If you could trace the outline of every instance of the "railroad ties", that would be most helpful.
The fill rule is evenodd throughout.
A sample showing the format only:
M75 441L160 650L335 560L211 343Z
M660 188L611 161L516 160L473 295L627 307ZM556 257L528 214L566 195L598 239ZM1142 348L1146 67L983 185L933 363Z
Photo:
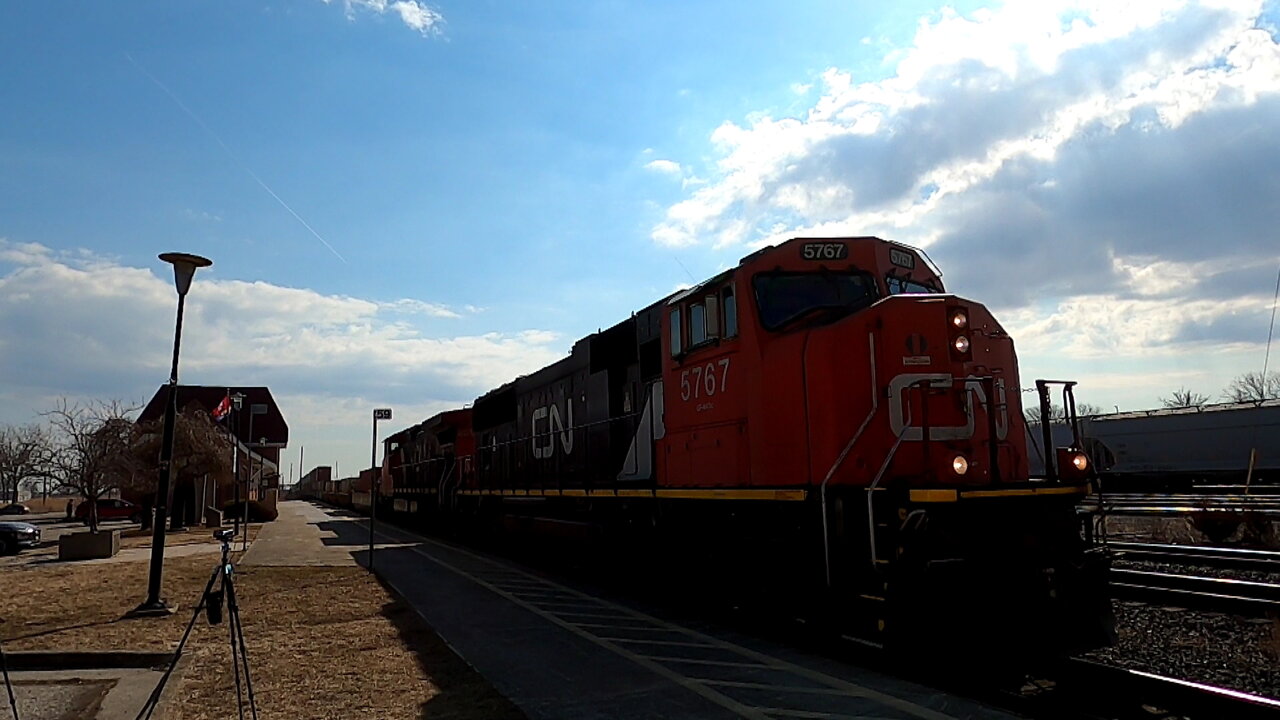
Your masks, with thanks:
M1172 572L1111 568L1109 580L1114 597L1151 603L1261 617L1271 613L1280 613L1280 584L1230 578L1198 576ZM1280 552L1221 547L1109 542L1108 547L1118 552L1118 559L1217 568L1233 568L1268 573L1280 573Z

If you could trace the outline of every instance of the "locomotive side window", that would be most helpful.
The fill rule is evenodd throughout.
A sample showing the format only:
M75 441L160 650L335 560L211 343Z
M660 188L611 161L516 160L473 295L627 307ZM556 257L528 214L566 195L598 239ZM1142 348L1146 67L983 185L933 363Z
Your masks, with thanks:
M724 318L724 334L725 338L737 336L738 330L736 304L732 286L726 286L721 293L721 303L723 308Z
M690 342L691 346L696 346L707 341L708 337L707 333L706 312L704 305L700 304L692 304L690 308Z
M681 312L678 307L670 312L670 331L671 335L670 350L672 356L679 356L682 352Z
M777 330L805 316L821 317L829 321L871 304L876 297L875 280L866 273L847 272L843 273L821 272L800 273L794 272L759 273L752 280L762 323L767 330Z

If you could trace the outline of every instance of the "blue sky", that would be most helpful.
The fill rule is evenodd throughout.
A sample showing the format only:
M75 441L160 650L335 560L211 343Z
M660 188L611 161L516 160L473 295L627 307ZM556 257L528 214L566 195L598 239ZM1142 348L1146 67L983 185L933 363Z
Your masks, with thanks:
M364 463L368 408L391 404L401 427L559 357L575 338L732 263L758 245L798 234L875 234L925 246L942 266L951 290L990 303L1019 340L1025 376L1076 376L1084 399L1105 407L1144 408L1180 385L1216 396L1235 373L1259 369L1278 263L1280 64L1273 3L882 3L449 3L295 0L288 2L8 3L0 8L0 98L0 307L3 422L29 422L57 396L147 398L166 375L173 296L157 252L180 250L208 255L216 264L196 279L184 348L183 382L272 385L310 462Z
M410 298L491 308L495 329L521 328L550 312L559 326L574 319L563 305L616 286L601 270L626 265L647 282L604 306L616 314L688 277L672 257L653 252L647 233L664 205L679 199L680 185L643 168L652 153L694 158L706 153L706 137L723 119L796 103L790 87L833 65L857 65L882 74L878 57L849 33L893 28L906 39L923 4L869 21L872 3L779 4L746 12L739 3L557 3L548 8L512 3L465 3L445 9L440 34L424 37L392 16L337 2L248 3L26 4L5 9L5 64L30 70L6 77L5 95L22 98L25 111L3 119L5 154L13 165L3 181L4 233L57 247L77 246L92 234L92 249L139 267L150 262L156 244L177 243L215 259L218 275L383 299ZM256 183L251 173L261 178L346 260L336 257ZM680 259L696 276L713 272L721 255L686 250Z

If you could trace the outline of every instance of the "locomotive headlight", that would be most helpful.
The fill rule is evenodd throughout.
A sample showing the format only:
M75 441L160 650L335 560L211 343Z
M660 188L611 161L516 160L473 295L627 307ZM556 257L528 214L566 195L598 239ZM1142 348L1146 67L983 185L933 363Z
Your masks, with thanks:
M961 354L967 353L970 349L970 342L966 336L960 335L955 338L953 345L956 351Z
M963 329L967 327L968 323L967 313L961 309L956 309L951 316L951 322L954 328L959 329Z
M957 455L953 458L952 465L953 471L958 475L962 475L966 474L969 468L969 461L962 455Z
M1070 461L1073 467L1080 472L1084 472L1088 467L1089 462L1087 456L1082 453L1074 453Z

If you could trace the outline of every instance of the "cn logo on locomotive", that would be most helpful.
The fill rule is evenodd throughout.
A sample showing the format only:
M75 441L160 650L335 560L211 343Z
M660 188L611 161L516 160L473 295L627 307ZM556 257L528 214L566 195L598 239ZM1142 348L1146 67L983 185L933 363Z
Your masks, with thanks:
M561 447L566 455L571 453L573 448L573 419L572 398L566 398L566 413L567 425L562 421L558 407L554 403L534 409L532 416L531 437L533 455L535 459L551 458L555 453L557 433L559 435ZM541 430L540 425L544 420L548 420L548 429Z
M904 416L905 389L909 386L922 382L941 387L950 387L954 377L948 373L907 373L895 376L889 386L890 408L890 427L895 435L901 435L904 441L920 441L924 437L918 418L909 421ZM962 440L971 438L974 434L975 422L973 403L965 402L966 424L961 426L930 426L929 440ZM1009 420L1006 402L1006 390L1003 378L997 378L995 382L996 402L996 438L1003 441L1007 436ZM980 379L965 377L965 387L976 399L985 412L990 412L991 408Z

